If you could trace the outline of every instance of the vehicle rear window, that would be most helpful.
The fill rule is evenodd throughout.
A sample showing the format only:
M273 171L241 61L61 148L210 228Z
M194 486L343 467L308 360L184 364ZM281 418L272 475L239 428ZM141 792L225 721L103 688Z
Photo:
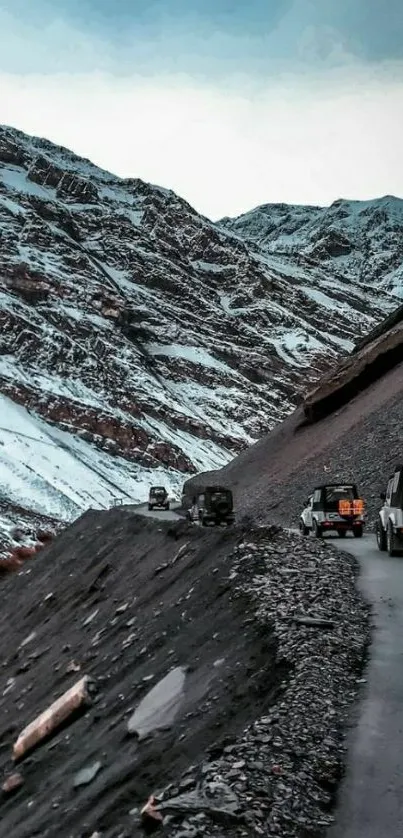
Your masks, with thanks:
M353 486L336 486L326 488L326 498L327 502L337 502L342 499L353 500L355 496L354 490Z

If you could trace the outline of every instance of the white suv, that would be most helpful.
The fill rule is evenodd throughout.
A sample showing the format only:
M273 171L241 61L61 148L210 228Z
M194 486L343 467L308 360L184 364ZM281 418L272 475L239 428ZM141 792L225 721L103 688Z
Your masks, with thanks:
M395 471L388 481L386 493L381 493L380 497L384 502L382 507L379 513L376 525L376 537L379 550L384 551L388 551L389 556L396 556L403 551L403 466L401 465L395 467Z
M347 483L335 483L317 486L308 500L306 505L301 514L299 525L300 530L303 535L308 535L311 530L316 537L322 537L325 532L336 531L340 537L344 537L349 529L355 537L362 537L365 523L364 502L359 496L356 485Z

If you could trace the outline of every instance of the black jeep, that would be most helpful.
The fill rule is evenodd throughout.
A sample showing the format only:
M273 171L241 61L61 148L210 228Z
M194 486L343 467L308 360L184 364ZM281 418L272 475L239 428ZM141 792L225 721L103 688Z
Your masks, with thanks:
M155 486L150 488L148 503L148 508L150 511L156 508L162 509L169 510L170 504L168 498L168 494L165 487Z
M233 496L231 490L224 487L219 486L217 487L207 487L195 497L193 499L193 504L187 514L190 520L198 520L204 526L218 526L224 524L228 526L234 523L235 518L233 506Z

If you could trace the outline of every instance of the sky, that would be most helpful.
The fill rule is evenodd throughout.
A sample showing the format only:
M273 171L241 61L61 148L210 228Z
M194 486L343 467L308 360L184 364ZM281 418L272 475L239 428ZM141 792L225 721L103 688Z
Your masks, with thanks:
M0 122L51 140L124 177L137 177L173 189L211 219L236 215L268 202L328 204L340 197L366 199L392 193L403 198L403 168L399 143L403 121L403 0L0 0Z

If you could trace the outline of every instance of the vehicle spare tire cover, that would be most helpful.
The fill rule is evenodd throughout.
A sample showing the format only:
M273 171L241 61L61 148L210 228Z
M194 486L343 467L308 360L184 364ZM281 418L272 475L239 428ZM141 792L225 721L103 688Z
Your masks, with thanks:
M215 503L215 508L218 512L222 513L226 513L228 511L229 507L228 501L224 500L219 501Z

